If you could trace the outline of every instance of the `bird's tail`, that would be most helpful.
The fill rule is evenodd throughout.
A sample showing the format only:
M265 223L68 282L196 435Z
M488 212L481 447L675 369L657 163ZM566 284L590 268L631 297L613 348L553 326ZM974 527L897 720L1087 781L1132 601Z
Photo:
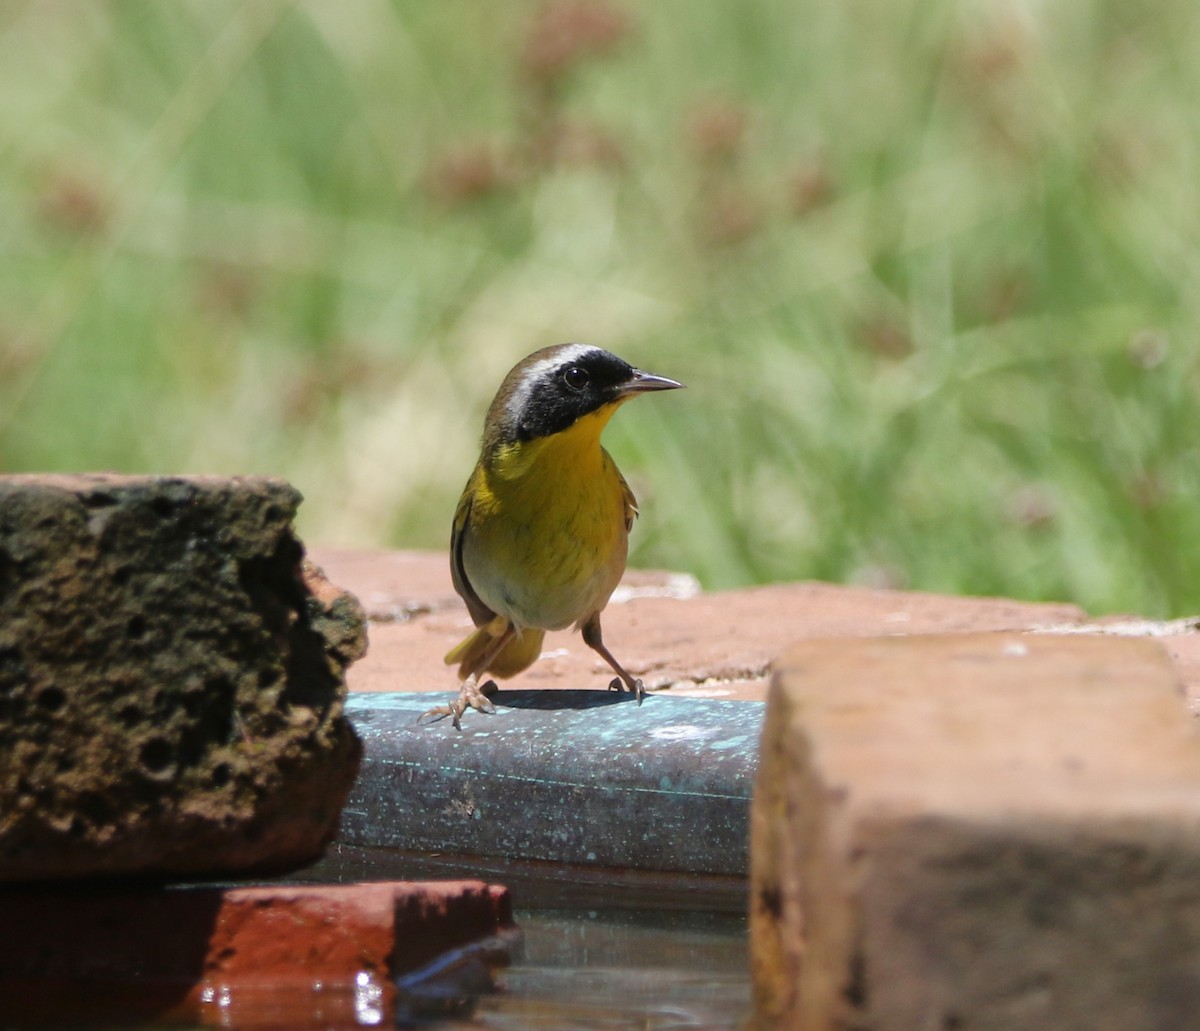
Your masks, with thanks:
M489 650L495 645L496 637L488 624L470 635L448 653L445 657L446 665L453 665L457 663L459 676L464 679L472 673L490 673L503 678L510 677L529 667L540 655L544 634L544 630L533 628L524 629L515 636L481 669L478 664L485 659Z

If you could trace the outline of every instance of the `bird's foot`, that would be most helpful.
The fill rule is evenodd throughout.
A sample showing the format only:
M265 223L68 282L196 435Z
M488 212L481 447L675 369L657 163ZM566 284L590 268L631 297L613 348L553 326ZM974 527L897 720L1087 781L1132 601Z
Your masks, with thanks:
M645 695L645 691L642 680L628 676L624 677L617 676L609 683L609 690L621 691L623 687L634 694L638 705L640 706Z
M477 682L477 677L474 673L462 683L458 696L448 704L429 709L418 717L418 724L428 717L434 717L429 722L434 722L451 715L454 728L461 730L461 718L468 708L473 708L481 712L492 714L496 711L487 694L496 690L495 681L489 680L480 687Z

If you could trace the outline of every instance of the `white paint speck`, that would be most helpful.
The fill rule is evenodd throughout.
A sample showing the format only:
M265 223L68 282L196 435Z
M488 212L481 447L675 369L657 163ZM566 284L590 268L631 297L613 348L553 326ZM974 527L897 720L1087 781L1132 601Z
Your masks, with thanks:
M679 725L657 728L650 731L650 736L658 740L669 741L683 741L698 740L710 735L710 731L700 726L683 724Z

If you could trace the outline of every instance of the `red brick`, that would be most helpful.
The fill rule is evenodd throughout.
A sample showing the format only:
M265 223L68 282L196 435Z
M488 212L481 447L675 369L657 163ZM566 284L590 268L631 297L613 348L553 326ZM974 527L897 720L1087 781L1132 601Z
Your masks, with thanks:
M0 991L5 1018L44 1025L79 1019L128 1021L172 1018L226 1026L252 1026L262 1021L309 1023L318 1012L324 1020L354 1022L356 1007L375 1005L385 1023L391 1020L395 1004L394 977L420 967L448 951L514 929L507 890L469 881L429 883L382 882L346 885L116 890L82 886L9 889L0 898Z

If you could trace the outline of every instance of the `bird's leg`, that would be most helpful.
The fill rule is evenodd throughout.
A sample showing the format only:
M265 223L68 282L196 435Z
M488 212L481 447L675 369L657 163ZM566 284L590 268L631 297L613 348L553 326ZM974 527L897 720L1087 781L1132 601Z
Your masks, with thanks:
M626 671L603 643L599 613L594 613L582 626L582 636L585 643L599 654L618 675L609 685L610 690L620 690L623 682L627 690L635 695L638 705L642 702L645 692L642 680L633 677Z
M516 634L516 628L508 622L497 634L493 641L475 663L461 684L458 696L448 704L431 708L418 717L418 723L428 717L444 718L451 715L454 728L461 730L461 717L469 707L485 713L495 713L495 708L487 696L488 688L495 688L495 682L490 680L479 686L479 677Z

